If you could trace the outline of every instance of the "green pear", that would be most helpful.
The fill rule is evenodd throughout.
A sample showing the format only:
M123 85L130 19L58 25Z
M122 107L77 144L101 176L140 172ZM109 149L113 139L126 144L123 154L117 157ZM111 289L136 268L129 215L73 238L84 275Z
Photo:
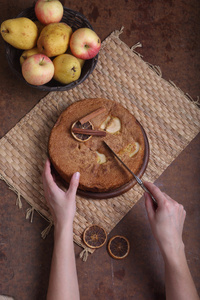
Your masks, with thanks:
M41 53L46 55L49 57L53 57L65 53L68 47L71 34L72 34L72 28L66 24L61 22L59 23L52 23L45 26L42 30L39 37L37 42L37 46L40 52Z
M76 57L78 60L80 64L81 68L82 68L85 62L85 61L86 60L82 59ZM69 46L66 52L66 54L69 54L74 56L71 51L70 48Z
M75 56L68 54L61 54L54 58L53 62L54 66L54 76L53 78L57 81L63 84L68 84L76 80L80 77L81 73L81 68L80 64L78 60Z
M38 29L36 25L33 21L28 18L24 17L19 18L9 19L8 19L1 24L1 34L4 40L15 48L25 50L31 49L36 46L38 35Z

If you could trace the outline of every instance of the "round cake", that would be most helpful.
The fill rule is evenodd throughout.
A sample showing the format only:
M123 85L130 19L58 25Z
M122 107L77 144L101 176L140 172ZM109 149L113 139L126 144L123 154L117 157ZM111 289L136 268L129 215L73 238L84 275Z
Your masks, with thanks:
M49 139L48 151L50 159L55 169L64 181L65 180L68 184L74 172L80 172L80 180L79 189L86 191L98 193L109 192L119 188L125 185L134 178L113 155L104 142L105 141L112 149L136 175L142 168L145 156L145 141L143 129L134 116L125 108L120 104L112 100L100 98L82 100L75 102L62 112L51 132ZM78 128L78 132L73 128ZM90 132L85 132L89 129Z

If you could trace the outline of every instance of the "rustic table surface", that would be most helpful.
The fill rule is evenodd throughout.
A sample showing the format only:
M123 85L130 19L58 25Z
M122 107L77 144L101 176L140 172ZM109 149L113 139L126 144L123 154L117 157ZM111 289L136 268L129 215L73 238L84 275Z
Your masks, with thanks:
M163 78L173 81L183 92L189 94L195 101L200 93L200 86L199 82L200 74L200 2L196 0L185 1L181 0L152 1L148 0L135 1L131 0L90 0L61 1L66 7L80 12L86 16L99 36L103 40L114 30L119 29L124 25L124 30L120 37L130 47L138 42L142 43L143 47L138 49L144 60L161 68ZM144 205L144 198L142 198L113 230L109 235L122 234L127 236L131 244L131 253L126 259L119 261L111 259L105 245L89 257L86 263L79 258L81 248L75 245L81 299L85 300L92 299L138 299L165 299L163 261L150 229ZM32 223L24 218L28 204L22 199L23 209L18 209L15 204L16 196L4 182L0 181L0 294L8 295L21 300L45 299L47 289L53 245L53 229L44 241L40 234L47 224L36 212ZM199 260L200 238L199 234L200 224L199 210L200 206L199 167L200 133L157 180L156 184L164 191L183 204L187 212L183 237L185 244L188 263L199 293L200 291L200 271ZM0 137L2 137L44 97L46 93L29 87L15 77L9 68L5 55L3 39L0 39ZM32 6L33 1L12 0L8 1L1 0L0 21L14 17L27 7Z

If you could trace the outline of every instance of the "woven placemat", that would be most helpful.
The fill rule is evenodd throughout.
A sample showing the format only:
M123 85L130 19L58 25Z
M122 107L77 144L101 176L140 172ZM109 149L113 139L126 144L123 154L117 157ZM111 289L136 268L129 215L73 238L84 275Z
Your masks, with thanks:
M184 93L161 77L159 68L155 68L144 61L133 48L131 49L119 39L120 31L114 31L102 44L102 48L100 52L97 67L85 82L71 90L63 92L51 92L44 98L12 129L0 140L0 173L1 179L5 180L11 189L18 194L18 201L20 206L20 194L30 204L30 208L27 212L27 218L32 217L35 210L50 222L42 234L44 238L52 224L52 219L44 198L41 175L43 170L44 163L47 157L47 145L50 132L60 113L73 102L86 98L102 97L117 101L129 110L138 120L146 131L150 145L150 158L148 166L143 178L149 181L154 182L178 155L198 133L200 128L200 112L196 105L189 100ZM77 195L77 211L74 222L74 241L84 247L82 243L82 233L87 226L94 223L103 226L109 233L142 196L143 192L137 184L128 192L115 198L98 200L83 198Z

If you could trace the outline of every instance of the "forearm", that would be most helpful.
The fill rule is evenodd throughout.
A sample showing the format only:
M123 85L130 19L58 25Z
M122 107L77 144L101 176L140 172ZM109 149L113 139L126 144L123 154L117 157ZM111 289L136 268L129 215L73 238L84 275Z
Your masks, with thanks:
M166 295L166 299L169 300L199 300L199 298L187 263L184 248L183 248L178 251L180 252L175 255L174 256L172 252L168 255L164 255L165 265L165 273Z
M80 299L79 294L78 282L77 275L75 259L73 239L73 229L71 225L64 228L59 228L59 226L55 226L54 235L54 247L52 261L50 276L48 289L47 300L76 300Z

